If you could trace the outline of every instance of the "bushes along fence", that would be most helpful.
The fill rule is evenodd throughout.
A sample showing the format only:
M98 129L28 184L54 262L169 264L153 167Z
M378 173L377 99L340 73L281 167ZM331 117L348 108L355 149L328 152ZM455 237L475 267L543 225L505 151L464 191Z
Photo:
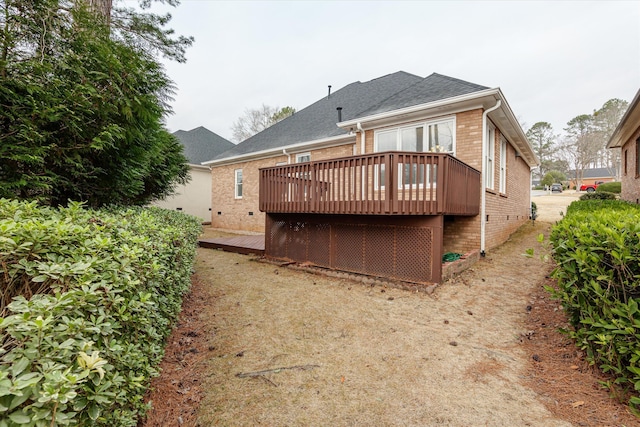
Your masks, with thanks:
M8 303L0 319L0 426L46 426L57 425L134 426L146 409L143 396L163 355L164 343L179 312L183 294L189 289L191 272L200 225L197 219L175 212L154 208L134 208L89 210L76 203L60 209L40 207L34 203L0 200L0 282L3 304Z
M553 275L558 280L558 288L554 293L561 301L574 328L570 333L579 347L585 350L589 361L596 364L605 372L611 373L615 378L614 382L631 392L630 403L635 406L640 405L640 318L640 207L625 202L610 200L587 200L572 203L567 210L567 216L552 229L553 256L558 265Z

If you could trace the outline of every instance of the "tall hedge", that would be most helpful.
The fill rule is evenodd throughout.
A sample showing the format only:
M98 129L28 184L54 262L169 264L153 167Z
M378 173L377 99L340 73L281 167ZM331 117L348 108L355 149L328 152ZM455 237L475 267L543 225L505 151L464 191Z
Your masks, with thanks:
M589 360L614 376L614 382L631 392L629 402L635 406L640 405L640 311L640 208L636 205L614 200L587 200L571 203L564 219L554 226L551 235L553 247L553 256L558 265L553 275L557 280L558 288L554 293L562 302L575 331L570 332L579 347L585 350Z
M54 209L30 203L0 199L0 283L7 299L10 292L16 293L0 319L0 426L47 426L58 425L134 426L146 409L143 396L163 355L164 342L180 310L182 295L189 289L191 272L200 225L197 219L175 212L154 208L134 208L91 210L72 203L66 208Z

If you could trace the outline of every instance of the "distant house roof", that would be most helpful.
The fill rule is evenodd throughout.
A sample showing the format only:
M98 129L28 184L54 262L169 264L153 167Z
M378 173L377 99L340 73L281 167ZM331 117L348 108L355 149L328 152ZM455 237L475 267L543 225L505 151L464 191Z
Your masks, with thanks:
M188 131L179 130L173 133L178 139L184 147L184 154L187 158L190 164L200 164L215 157L220 154L234 147L236 145L204 127L201 126Z
M582 174L583 179L600 178L609 178L614 176L614 172L608 168L590 168L588 169L584 169ZM568 175L571 179L576 176L575 174L575 170L569 170Z
M364 82L351 83L242 142L225 152L209 159L204 164L223 164L260 156L273 155L283 148L287 150L309 150L313 145L342 143L353 137L356 126L362 119L368 120L372 128L379 117L394 116L395 111L431 109L431 113L438 111L446 114L439 104L468 108L490 108L502 101L500 109L491 114L493 119L499 121L501 128L530 165L536 165L538 161L517 121L499 88L494 89L435 73L425 78L401 71Z

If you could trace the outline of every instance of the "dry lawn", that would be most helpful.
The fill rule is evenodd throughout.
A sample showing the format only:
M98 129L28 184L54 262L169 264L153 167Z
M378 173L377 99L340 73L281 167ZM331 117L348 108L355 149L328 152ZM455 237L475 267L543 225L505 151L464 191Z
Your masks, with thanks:
M253 257L200 248L194 291L197 296L186 303L190 307L171 340L163 375L156 382L157 391L150 396L158 410L151 411L146 426L312 426L571 426L570 419L580 419L580 413L567 416L553 409L560 403L570 405L577 397L541 394L533 389L548 377L536 377L531 365L530 316L532 295L539 290L552 266L537 258L529 259L522 256L526 249L535 245L535 235L549 232L549 222L524 225L506 244L492 251L472 268L428 294L325 277L257 261ZM556 221L552 214L572 200L566 195L536 197L541 220ZM575 425L623 425L604 422L591 424L587 421ZM536 322L540 322L541 311L535 306ZM547 347L541 357L556 349ZM209 235L220 235L219 231L209 230ZM542 197L548 198L548 210Z

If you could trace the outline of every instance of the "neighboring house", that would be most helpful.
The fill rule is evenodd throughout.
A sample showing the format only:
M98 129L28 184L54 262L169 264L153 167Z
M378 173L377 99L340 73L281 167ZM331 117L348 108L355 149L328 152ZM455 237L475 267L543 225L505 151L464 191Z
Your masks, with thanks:
M583 178L581 184L577 183L575 177L576 175L575 170L571 170L568 172L569 182L569 186L572 190L575 186L575 188L579 189L580 185L589 185L594 184L597 182L610 182L615 181L615 171L609 168L602 167L604 168L595 168L585 169L583 172Z
M180 130L173 133L183 145L184 156L188 159L191 178L190 182L185 185L180 185L176 190L176 194L165 199L153 203L153 205L168 209L177 210L200 218L205 222L211 221L211 215L211 173L208 166L201 165L202 162L206 161L235 146L233 143L203 127L198 127L189 131Z
M639 90L618 125L607 144L607 148L614 149L620 149L621 169L621 198L628 201L636 203L640 203L640 90Z
M424 78L403 71L365 82L352 83L255 135L205 164L211 167L213 181L217 183L212 192L212 226L265 232L265 250L268 257L289 259L335 269L418 282L440 282L442 275L441 256L446 252L482 254L505 241L530 215L531 169L537 166L538 160L500 89L486 87L434 73Z

